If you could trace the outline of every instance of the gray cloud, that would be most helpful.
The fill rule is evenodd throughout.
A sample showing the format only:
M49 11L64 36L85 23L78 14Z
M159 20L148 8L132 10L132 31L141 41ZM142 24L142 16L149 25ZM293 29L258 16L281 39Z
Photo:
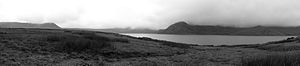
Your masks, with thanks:
M300 24L300 4L296 4L300 1L294 0L175 0L179 2L180 3L167 3L172 1L171 0L169 1L163 1L162 6L165 6L165 10L162 11L157 13L158 14L156 18L159 21L164 22L168 22L167 24L173 23L179 20L183 20L188 21L193 24L204 25L216 25L235 26L244 27L260 25L273 26L299 26Z
M36 0L25 1L19 0L13 0L9 1L4 0L0 0L0 21L17 21L40 22L53 22L57 23L63 27L93 28L122 28L127 27L140 28L144 28L161 29L165 28L171 24L180 21L187 21L192 24L203 25L214 25L235 26L244 27L261 25L272 26L300 26L300 4L298 4L300 0L130 0L126 1L122 0L76 0L77 1L69 0L46 0L42 1ZM16 3L20 5L12 5L12 3ZM26 3L30 3L30 5L25 5ZM22 4L17 2L22 1Z

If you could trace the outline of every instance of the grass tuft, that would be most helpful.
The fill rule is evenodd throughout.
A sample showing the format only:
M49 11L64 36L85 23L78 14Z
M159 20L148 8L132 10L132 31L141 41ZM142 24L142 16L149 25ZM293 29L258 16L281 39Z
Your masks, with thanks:
M300 54L290 54L284 53L286 54L275 54L260 56L256 56L245 58L242 59L242 66L300 66Z
M53 42L57 43L56 44L55 48L57 49L55 50L60 50L61 52L61 50L69 52L80 52L88 50L91 50L95 52L100 52L102 48L111 46L110 45L109 41L110 42L111 40L109 38L96 35L97 34L87 33L81 33L80 36L68 35L62 35L64 36L58 35L50 35L46 37L46 41Z

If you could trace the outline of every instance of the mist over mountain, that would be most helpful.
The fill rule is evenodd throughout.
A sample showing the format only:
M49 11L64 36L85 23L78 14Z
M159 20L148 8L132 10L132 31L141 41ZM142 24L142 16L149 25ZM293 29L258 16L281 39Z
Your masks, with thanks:
M99 31L108 32L121 33L157 33L157 30L155 30L144 28L138 28L134 29L130 28L111 28L109 29L88 29L86 30Z
M54 23L45 23L39 24L31 23L27 23L13 22L0 22L0 28L42 28L55 29L59 29L60 27Z
M174 24L173 24L167 28L162 30L159 30L158 33L169 34L185 34L202 35L246 35L263 36L275 36L292 35L300 35L300 27L291 27L273 26L264 26L246 27L240 27L226 26L222 26L204 25L192 25L187 23L183 21L182 22L178 22Z
M0 21L4 22L7 21L11 22L16 21L16 22L21 21L35 23L54 22L62 27L69 28L92 28L96 29L115 28L124 28L128 27L137 28L139 27L155 29L160 29L167 28L169 25L181 20L187 21L191 24L200 25L219 25L230 26L247 27L259 25L268 26L300 26L300 16L299 12L300 4L299 5L300 0L220 0L154 0L89 0L24 0L0 0Z

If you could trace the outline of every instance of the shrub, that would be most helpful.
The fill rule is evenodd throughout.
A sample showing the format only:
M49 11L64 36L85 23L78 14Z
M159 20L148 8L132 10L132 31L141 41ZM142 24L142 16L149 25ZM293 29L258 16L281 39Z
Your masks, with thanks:
M162 45L173 47L181 48L185 49L190 48L191 45L178 43L168 42L163 42Z
M288 38L284 40L276 41L266 43L269 44L273 44L286 43L290 42L299 41L300 40L299 37L294 38L296 37L291 37L289 38Z
M73 38L75 39L70 39L66 40L61 43L63 48L67 50L71 50L80 51L81 50L88 49L90 44L95 43L90 40L79 38Z
M257 47L257 49L265 50L272 51L291 51L300 50L300 46L295 45L297 46L286 46L280 45L276 45L274 46L265 46Z
M191 44L184 44L180 43L172 42L161 40L154 39L146 37L139 37L138 39L142 40L153 41L159 42L163 44L162 45L168 46L171 47L184 48L182 49L192 48L189 46L194 46Z
M81 38L76 38L72 39L68 39L62 42L61 45L62 47L61 48L68 51L73 51L78 52L83 51L89 49L89 50L98 51L103 48L108 46L111 45L107 42L100 41L87 39Z
M110 43L110 39L106 37L99 36L95 34L91 33L81 33L81 35L80 36L70 35L50 35L46 37L46 40L49 41L53 42L57 42L57 46L55 46L57 50L61 50L71 52L79 52L87 50L95 51L99 52L102 48L110 46L109 41Z
M270 54L272 55L258 56L251 57L245 58L243 58L241 64L242 62L242 66L300 66L300 54Z
M94 34L90 35L82 35L84 38L92 40L103 41L111 41L109 38L96 35L92 35Z
M80 35L84 38L93 40L102 41L111 41L109 38L101 36L96 35L95 33L89 32L74 32L74 34L76 34Z
M73 31L66 30L63 32L68 32L68 33Z
M66 37L61 35L50 35L46 37L46 41L55 42L56 41L60 41L66 39Z
M126 39L117 38L115 39L112 40L116 42L128 43L130 42L130 41Z

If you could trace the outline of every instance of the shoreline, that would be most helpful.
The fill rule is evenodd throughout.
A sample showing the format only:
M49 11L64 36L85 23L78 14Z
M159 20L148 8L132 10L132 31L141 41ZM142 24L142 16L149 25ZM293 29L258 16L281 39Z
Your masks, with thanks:
M55 29L47 29L15 28L11 29L5 28L0 28L0 50L1 54L0 61L0 65L20 65L39 66L43 65L58 66L74 66L78 65L80 66L84 65L95 66L112 66L110 65L119 66L141 66L146 64L150 66L162 65L163 66L172 66L176 65L181 66L183 65L190 66L239 66L245 64L249 64L252 62L246 62L241 60L253 61L249 57L259 57L271 55L275 54L279 52L293 52L297 53L299 49L293 47L298 47L299 38L291 38L281 41L276 42L272 42L269 44L234 45L230 46L226 45L221 46L205 45L199 45L179 43L143 37L141 38L115 33L93 31L79 30Z

